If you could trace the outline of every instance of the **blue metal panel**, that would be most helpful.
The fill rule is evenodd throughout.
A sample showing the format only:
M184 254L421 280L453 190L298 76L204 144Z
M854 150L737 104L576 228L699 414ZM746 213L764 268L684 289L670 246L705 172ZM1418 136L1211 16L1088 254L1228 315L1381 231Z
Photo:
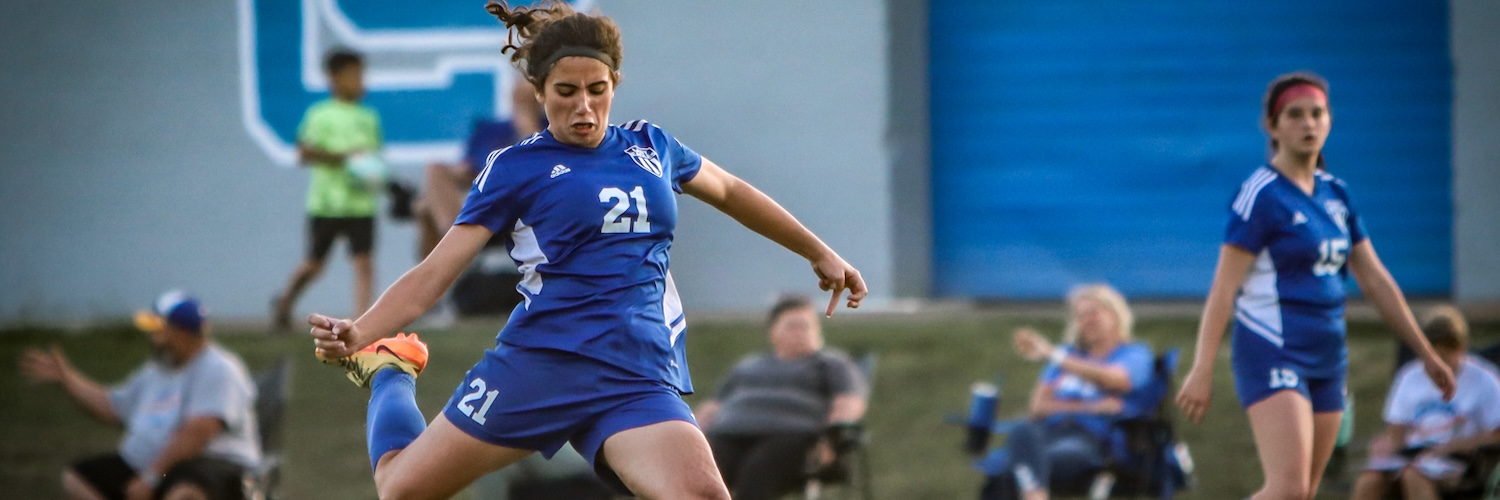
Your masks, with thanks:
M1306 68L1330 79L1334 129L1325 151L1331 172L1346 180L1383 260L1409 295L1446 295L1451 288L1451 224L1450 115L1452 68L1449 56L1446 2L1187 2L1155 0L1133 2L932 0L930 49L933 161L934 290L939 296L1012 299L1056 298L1074 283L1108 280L1135 298L1199 298L1207 291L1227 218L1227 207L1240 182L1266 158L1266 137L1259 127L1261 99L1268 82L1279 74Z

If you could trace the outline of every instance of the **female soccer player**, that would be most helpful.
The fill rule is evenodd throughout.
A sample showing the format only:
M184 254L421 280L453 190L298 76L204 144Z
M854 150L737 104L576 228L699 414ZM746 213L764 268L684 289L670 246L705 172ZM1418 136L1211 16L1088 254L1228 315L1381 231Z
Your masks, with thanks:
M1451 398L1455 384L1452 372L1441 362L1419 330L1398 287L1377 256L1343 182L1324 171L1321 151L1332 125L1325 80L1311 73L1296 73L1273 80L1264 99L1264 125L1271 138L1271 163L1254 171L1232 203L1228 229L1200 323L1194 363L1176 399L1189 420L1200 423L1209 405L1215 359L1231 310L1234 318L1232 370L1240 402L1248 413L1265 480L1255 499L1311 499L1331 454L1344 407L1347 356L1344 315L1346 273L1350 272L1383 318L1422 359L1428 377Z
M582 14L556 2L534 9L491 2L486 8L513 32L506 49L533 86L549 123L545 131L490 155L456 223L428 257L394 283L369 311L354 321L315 315L308 318L319 357L344 366L356 383L371 387L367 444L381 498L448 498L485 472L505 467L538 450L548 456L569 442L591 461L602 477L643 498L729 498L705 438L679 394L691 391L682 336L686 326L667 263L677 219L676 193L688 193L810 261L822 289L832 291L829 315L847 288L849 308L857 307L868 292L859 272L767 196L680 143L672 135L644 120L608 126L622 52L618 27L607 17ZM495 232L502 234L524 277L517 288L525 297L490 348L428 428L413 398L414 378L426 364L426 348L412 336L388 337L433 305Z

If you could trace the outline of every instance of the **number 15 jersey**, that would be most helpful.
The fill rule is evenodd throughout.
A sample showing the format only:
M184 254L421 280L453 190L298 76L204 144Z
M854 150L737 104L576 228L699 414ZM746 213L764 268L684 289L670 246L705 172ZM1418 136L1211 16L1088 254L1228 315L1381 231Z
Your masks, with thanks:
M1366 239L1364 227L1348 196L1344 183L1320 169L1315 174L1315 187L1310 195L1270 166L1262 166L1247 179L1233 202L1225 242L1257 255L1235 302L1236 345L1254 340L1238 338L1247 331L1281 351L1281 356L1302 366L1303 375L1326 376L1342 374L1347 362L1344 319L1346 260L1350 247Z
M663 130L642 120L618 126L610 125L600 146L591 149L559 143L547 130L489 155L485 169L477 176L456 224L478 224L506 237L506 246L523 277L516 288L524 296L496 341L516 346L565 350L627 370L643 378L662 381L685 393L692 392L684 350L686 324L681 303L669 273L669 253L677 220L676 194L700 171L702 158Z

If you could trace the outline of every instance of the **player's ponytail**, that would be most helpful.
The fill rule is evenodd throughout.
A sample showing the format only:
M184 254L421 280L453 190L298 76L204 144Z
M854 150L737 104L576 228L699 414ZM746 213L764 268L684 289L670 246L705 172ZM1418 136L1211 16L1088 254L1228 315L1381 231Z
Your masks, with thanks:
M1264 117L1268 124L1273 127L1277 124L1281 108L1278 104L1283 94L1290 89L1303 85L1307 85L1320 89L1325 96L1329 93L1327 80L1314 73L1305 71L1300 71L1280 76L1271 82L1264 97L1263 102ZM1269 143L1270 154L1274 156L1279 147L1278 143L1273 137ZM1315 163L1318 167L1326 169L1325 163L1321 150Z
M623 57L623 48L619 27L607 17L578 13L565 3L553 0L536 7L519 6L511 7L502 0L492 0L485 9L504 24L509 32L502 54L510 52L512 64L537 88L542 89L547 75L560 57L575 56L591 57L605 63L610 69L613 80L618 85L620 63Z

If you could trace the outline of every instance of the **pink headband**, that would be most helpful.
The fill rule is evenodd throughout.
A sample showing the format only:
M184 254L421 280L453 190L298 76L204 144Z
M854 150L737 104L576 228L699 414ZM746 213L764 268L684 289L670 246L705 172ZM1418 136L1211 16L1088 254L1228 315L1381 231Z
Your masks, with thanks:
M1327 97L1325 92L1320 88L1315 85L1307 83L1300 83L1291 86L1282 92L1274 104L1272 111L1272 116L1277 116L1284 108L1289 103L1294 100L1307 97L1312 97L1318 99L1326 106L1327 102Z

